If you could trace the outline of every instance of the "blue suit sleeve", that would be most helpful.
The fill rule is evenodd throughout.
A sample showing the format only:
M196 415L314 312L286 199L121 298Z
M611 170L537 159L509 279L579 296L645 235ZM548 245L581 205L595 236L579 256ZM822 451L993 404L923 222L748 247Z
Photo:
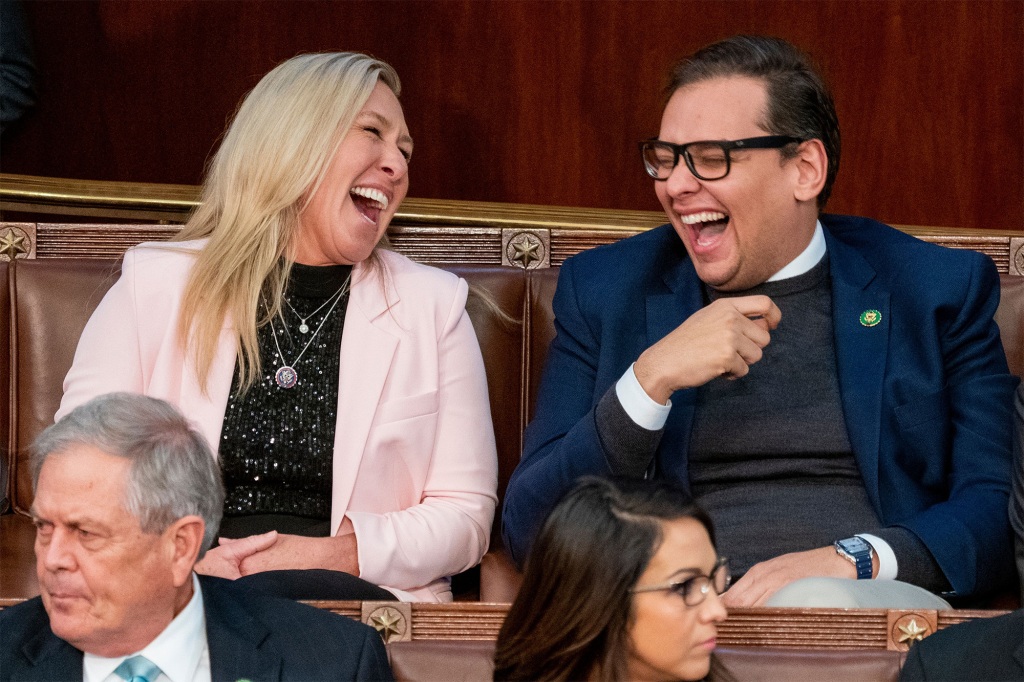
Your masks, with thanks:
M394 678L388 659L386 650L382 640L376 632L367 630L364 637L364 644L362 648L357 670L353 679L358 681L373 682L393 682Z
M1012 399L1018 380L1009 373L999 333L993 318L999 299L999 280L993 263L986 257L973 253L971 274L961 303L937 310L947 403L949 412L945 468L948 498L897 524L914 532L927 546L957 594L968 595L990 591L1006 584L1012 571L1012 542L1007 511L1011 474Z

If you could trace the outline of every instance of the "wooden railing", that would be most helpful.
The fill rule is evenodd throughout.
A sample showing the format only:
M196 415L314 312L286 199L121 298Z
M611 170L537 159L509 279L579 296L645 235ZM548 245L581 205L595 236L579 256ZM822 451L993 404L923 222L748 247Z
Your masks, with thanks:
M1007 611L983 610L811 609L781 608L735 608L718 628L717 644L727 647L743 646L829 650L878 650L906 651L912 643L942 629L974 618L1001 615ZM461 602L441 604L427 603L336 601L309 601L311 605L364 622L378 630L386 642L421 640L496 640L510 605L504 604ZM18 604L21 600L0 599L0 609Z
M393 247L420 262L439 264L480 263L532 269L556 266L581 250L630 236L665 222L665 216L659 212L408 198L402 203L387 233ZM0 229L0 258L115 257L139 241L165 239L174 235L200 200L198 186L79 180L0 174L0 215L11 212L126 219L149 223L94 229L80 222L29 222L13 224ZM895 226L905 232L945 246L977 250L990 255L1001 273L1024 275L1024 234L969 229L915 226Z

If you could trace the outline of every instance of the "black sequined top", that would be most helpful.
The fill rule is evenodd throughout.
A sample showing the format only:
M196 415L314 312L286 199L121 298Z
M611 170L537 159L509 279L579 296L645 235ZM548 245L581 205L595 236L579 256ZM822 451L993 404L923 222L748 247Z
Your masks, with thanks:
M219 454L226 492L222 537L241 537L274 529L287 533L318 536L328 536L331 508L333 453L337 419L340 348L348 295L335 296L351 273L351 266L340 265L319 267L294 264L285 295L287 303L283 306L284 326L278 318L256 331L263 368L261 379L246 394L239 395L239 372L236 366L222 430ZM274 378L284 363L294 368L299 378L292 388L282 388ZM304 318L307 329L304 334L300 329Z

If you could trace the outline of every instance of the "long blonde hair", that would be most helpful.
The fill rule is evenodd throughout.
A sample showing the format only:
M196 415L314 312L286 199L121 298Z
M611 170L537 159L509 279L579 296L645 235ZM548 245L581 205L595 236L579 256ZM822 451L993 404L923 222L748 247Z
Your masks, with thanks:
M178 329L182 345L192 348L201 389L206 393L208 374L226 316L230 316L237 334L237 355L242 391L255 384L262 370L256 330L280 313L282 296L292 265L298 217L321 182L329 162L379 80L399 96L400 78L390 65L361 53L338 52L299 55L281 64L267 74L243 100L209 166L202 191L202 201L176 240L207 238L206 246L199 252L184 291ZM261 292L266 298L268 308L260 309Z

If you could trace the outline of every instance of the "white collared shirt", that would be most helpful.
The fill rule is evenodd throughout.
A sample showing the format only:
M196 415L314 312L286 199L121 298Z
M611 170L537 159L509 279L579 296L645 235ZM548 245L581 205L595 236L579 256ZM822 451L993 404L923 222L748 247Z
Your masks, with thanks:
M158 666L162 672L155 682L211 682L210 660L202 593L197 576L193 572L193 594L188 604L154 640L141 650L121 657L108 658L86 653L83 658L83 682L124 682L114 672L127 657L142 655Z
M671 399L667 404L663 405L652 399L641 386L634 373L634 367L632 363L616 384L616 396L626 412L635 423L645 429L655 431L664 427L671 409ZM796 258L772 276L766 281L780 281L804 274L817 265L826 254L827 248L821 223L818 221L809 244ZM857 535L870 544L878 557L879 565L878 579L895 579L897 572L897 559L890 545L881 538L867 534Z

